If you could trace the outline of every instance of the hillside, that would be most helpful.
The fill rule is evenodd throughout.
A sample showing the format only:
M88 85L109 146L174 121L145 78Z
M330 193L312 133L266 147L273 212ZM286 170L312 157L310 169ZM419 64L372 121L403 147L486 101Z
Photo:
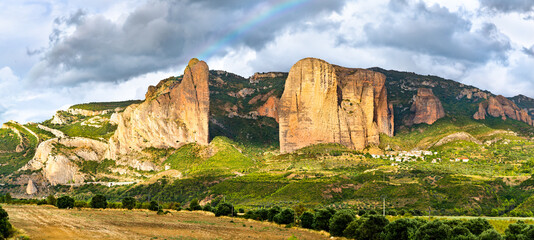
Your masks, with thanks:
M278 102L282 96L288 72L258 73L248 78L220 70L209 70L209 145L191 142L175 147L146 147L130 159L113 159L106 153L110 138L117 132L117 117L130 106L135 107L164 95L183 82L183 76L171 77L164 80L147 93L147 100L110 103L91 103L75 105L65 111L59 111L50 120L22 125L10 122L0 132L0 154L2 193L9 192L18 197L42 197L50 193L75 195L77 199L86 200L96 193L103 193L113 200L119 200L126 196L134 196L143 202L150 199L187 204L192 198L198 198L205 202L222 196L236 205L249 208L273 205L291 205L348 207L373 209L381 206L382 197L387 196L387 207L394 209L415 209L450 215L500 215L505 214L532 215L530 208L534 184L530 178L534 172L534 128L527 123L509 118L488 116L479 120L473 119L481 104L489 101L494 94L477 88L434 76L373 68L369 70L384 74L388 102L392 104L394 115L394 136L380 135L380 144L371 145L361 150L354 150L339 144L317 144L284 154L280 154ZM428 89L442 105L445 115L431 124L408 124L415 113L412 107L420 88ZM36 171L22 166L40 166L36 154L42 152L45 145L48 152L40 163L49 164L49 155L58 163L54 170ZM532 99L522 96L510 98L520 108L528 108L532 117L534 105ZM38 193L31 195L25 193L29 178L37 183ZM70 175L52 176L68 168ZM64 164L63 159L67 159L73 164ZM109 182L120 186L107 187Z

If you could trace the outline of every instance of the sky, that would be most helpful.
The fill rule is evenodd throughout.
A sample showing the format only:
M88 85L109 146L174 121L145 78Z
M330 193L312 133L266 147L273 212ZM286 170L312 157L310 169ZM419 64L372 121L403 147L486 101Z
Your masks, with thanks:
M157 84L161 79L180 75L189 59L195 57L207 62L211 69L224 70L248 77L257 72L288 71L295 62L306 57L316 57L341 66L365 68L374 67L434 75L454 80L509 97L519 94L534 97L534 0L331 0L270 0L266 1L246 0L68 0L1 0L0 6L0 122L14 120L23 123L30 121L38 122L48 119L59 109L65 109L74 104L87 102L143 99L148 86Z

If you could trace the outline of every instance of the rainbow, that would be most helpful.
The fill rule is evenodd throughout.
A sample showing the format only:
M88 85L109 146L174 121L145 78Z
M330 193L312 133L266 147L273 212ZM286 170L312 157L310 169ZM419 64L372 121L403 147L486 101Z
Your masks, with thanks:
M254 27L267 20L271 18L284 13L301 5L311 0L281 0L259 13L255 12L249 14L249 17L244 20L242 24L240 24L228 33L215 42L204 48L205 50L201 52L198 56L199 59L204 59L206 60L212 56L217 52L235 41L245 34Z

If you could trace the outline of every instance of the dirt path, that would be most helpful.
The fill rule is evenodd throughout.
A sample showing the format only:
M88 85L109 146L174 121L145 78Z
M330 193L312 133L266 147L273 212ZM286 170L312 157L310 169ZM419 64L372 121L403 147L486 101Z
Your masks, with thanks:
M293 235L299 239L327 239L328 237L317 232L301 229L281 227L275 224L225 217L215 218L212 213L183 211L161 216L153 212L138 210L131 211L123 210L104 210L82 209L61 210L50 206L22 205L4 205L2 206L9 214L11 223L17 228L22 230L33 239L287 239Z

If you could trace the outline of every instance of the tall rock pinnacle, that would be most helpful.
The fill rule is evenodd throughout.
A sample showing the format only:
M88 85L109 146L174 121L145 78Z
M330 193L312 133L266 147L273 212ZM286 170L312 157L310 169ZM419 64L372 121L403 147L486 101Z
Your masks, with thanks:
M164 148L173 147L177 148L186 143L195 142L206 146L208 142L209 86L208 87L209 71L206 63L193 58L185 69L183 78L181 82L171 79L163 80L156 86L149 86L144 103L129 106L123 113L119 114L117 119L118 127L115 133L110 140L110 158L115 159L120 155L127 154L133 151L139 151L149 147Z
M281 153L290 152L309 145L321 143L340 143L352 149L362 149L371 144L379 144L379 133L384 133L393 136L393 117L392 108L388 104L385 83L385 76L380 73L363 69L346 68L330 64L323 60L312 58L299 60L291 69L285 84L285 89L279 104L280 140Z

